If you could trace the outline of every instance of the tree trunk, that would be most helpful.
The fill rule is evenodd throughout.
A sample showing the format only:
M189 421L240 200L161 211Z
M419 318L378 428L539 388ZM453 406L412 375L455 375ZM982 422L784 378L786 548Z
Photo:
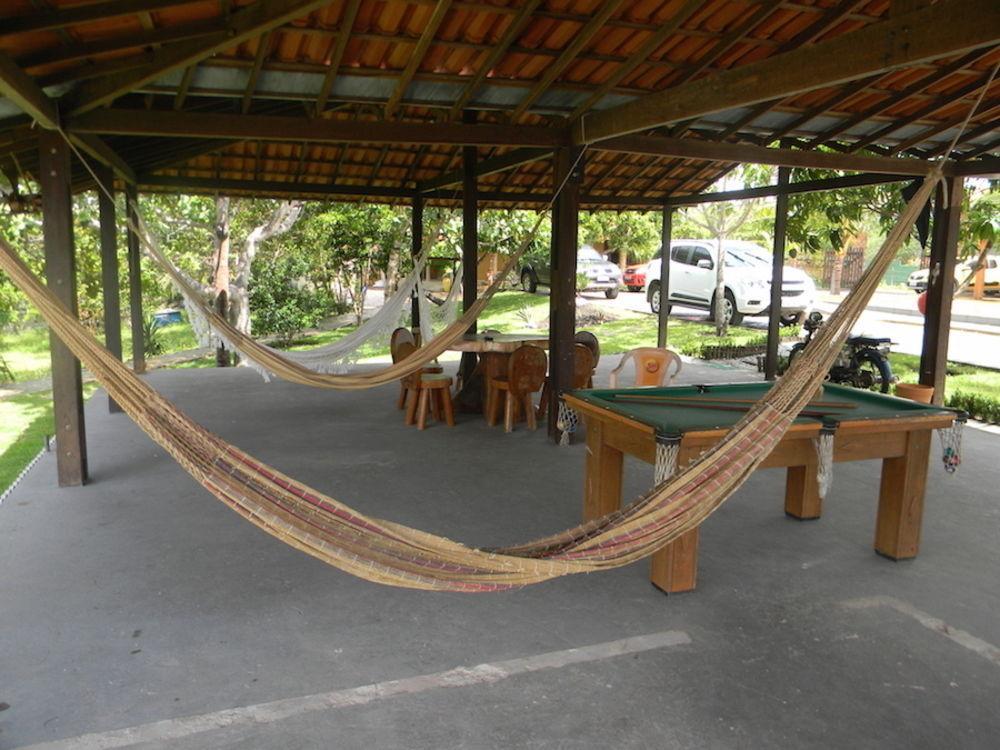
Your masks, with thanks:
M397 291L399 279L400 252L398 246L394 245L391 250L390 249L385 275L384 293L386 299Z
M724 267L725 269L723 246L721 236L717 236L716 241L717 252L716 263L716 283L714 312L717 336L725 336L728 331L729 317L725 311L725 282Z
M221 196L216 196L216 214L213 229L213 241L214 247L209 282L212 288L213 304L217 313L228 320L229 316L230 252L230 198ZM225 346L220 340L216 350L216 367L225 367L230 365L230 358Z
M249 304L249 288L252 271L252 263L263 241L287 232L294 224L300 214L304 204L302 201L282 201L265 223L254 228L248 235L239 254L236 265L236 272L230 284L230 320L236 328L247 335L251 335L251 322Z

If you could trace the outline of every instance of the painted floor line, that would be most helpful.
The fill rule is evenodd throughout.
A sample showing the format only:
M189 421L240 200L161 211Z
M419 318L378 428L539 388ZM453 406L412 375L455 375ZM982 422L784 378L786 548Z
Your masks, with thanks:
M690 637L684 631L664 631L510 660L478 665L310 695L273 701L198 715L164 720L136 726L25 746L19 750L105 750L148 742L177 740L197 734L237 726L270 724L309 713L365 705L394 698L438 689L474 686L499 682L515 676L692 643Z
M963 647L976 653L1000 667L1000 648L971 634L966 631L952 627L942 620L916 608L907 602L890 596L873 596L842 602L843 606L854 609L863 609L884 606L895 610L914 619L928 629L943 635Z

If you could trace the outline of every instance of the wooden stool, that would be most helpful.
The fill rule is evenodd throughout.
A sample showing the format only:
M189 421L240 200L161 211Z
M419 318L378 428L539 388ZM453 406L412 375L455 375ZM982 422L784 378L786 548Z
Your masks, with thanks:
M415 421L419 430L425 429L427 415L430 410L432 398L435 418L439 421L443 421L450 427L455 426L453 405L451 394L452 378L446 375L439 374L421 374L410 408L416 410ZM409 410L406 423L412 424Z
M544 382L547 363L547 357L541 348L529 345L524 345L515 350L511 355L508 365L507 377L494 377L489 382L487 412L490 426L496 425L499 417L500 397L504 393L504 420L505 432L512 432L518 410L522 410L527 418L529 428L533 430L537 428L537 424L531 394L539 390Z

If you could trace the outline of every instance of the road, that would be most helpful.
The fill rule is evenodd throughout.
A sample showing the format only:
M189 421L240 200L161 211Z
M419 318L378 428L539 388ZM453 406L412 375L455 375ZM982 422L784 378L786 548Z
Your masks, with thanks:
M972 300L970 296L962 296L954 301L948 360L991 368L1000 369L1000 297L989 297L984 300ZM878 291L854 328L854 334L891 338L894 343L893 350L903 353L920 354L922 342L923 317L916 308L916 294L908 291ZM597 295L587 295L587 298L613 308L651 314L644 294L622 291L616 300L607 300ZM707 313L702 310L675 305L670 316L693 320L705 320ZM817 307L826 316L835 310L840 298L821 291ZM754 329L766 330L768 320L763 317L748 317L743 324Z

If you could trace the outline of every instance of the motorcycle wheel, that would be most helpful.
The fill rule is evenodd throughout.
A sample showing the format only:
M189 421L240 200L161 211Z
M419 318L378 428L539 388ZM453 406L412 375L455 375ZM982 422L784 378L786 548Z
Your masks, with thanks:
M856 386L878 391L884 394L889 393L893 379L891 368L888 361L880 354L873 350L867 349L859 352L854 359L856 376Z

